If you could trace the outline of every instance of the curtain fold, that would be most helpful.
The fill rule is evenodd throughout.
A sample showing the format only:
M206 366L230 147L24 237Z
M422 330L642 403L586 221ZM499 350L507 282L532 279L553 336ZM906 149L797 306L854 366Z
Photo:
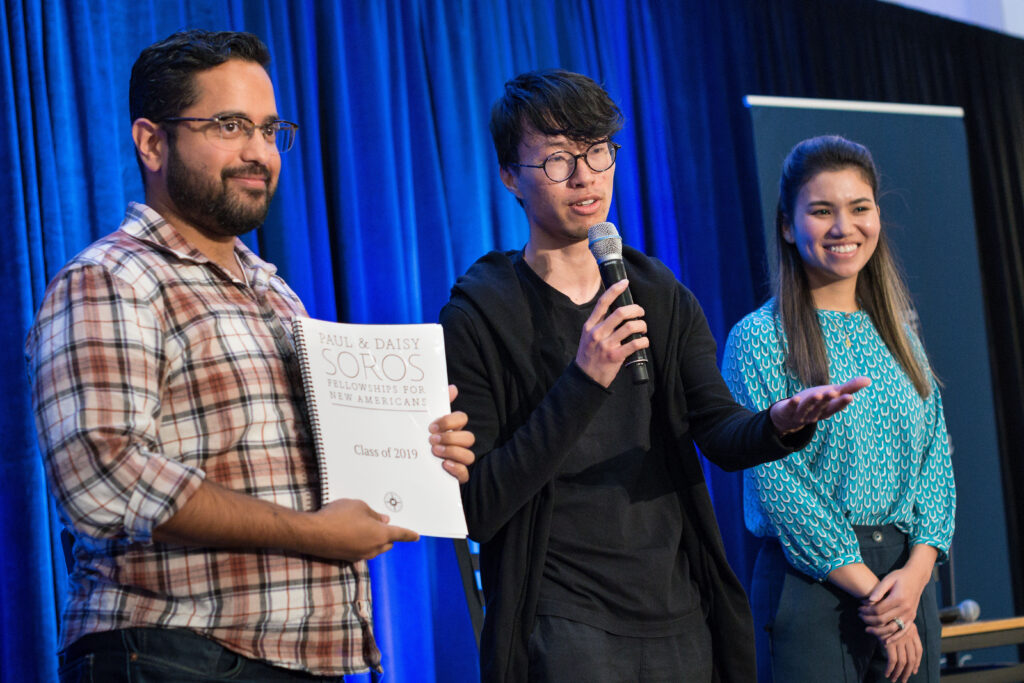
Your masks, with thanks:
M316 317L361 322L434 322L455 278L486 250L520 248L528 237L521 209L501 184L487 128L489 109L507 79L527 69L556 66L581 71L603 83L625 112L612 215L626 241L662 259L699 297L720 343L736 320L760 303L766 293L762 230L752 143L742 95L761 94L957 105L965 108L998 411L1013 566L1024 566L1024 471L1012 446L1024 439L1024 203L1024 41L871 0L825 3L802 0L565 0L554 4L545 0L395 0L367 2L128 0L5 0L0 21L0 211L7 226L8 248L0 266L0 368L4 389L0 411L0 525L1 533L0 638L5 680L55 680L56 602L64 584L63 562L36 445L22 354L23 338L49 278L83 246L118 226L126 200L143 198L129 130L127 90L131 66L141 48L183 27L253 31L269 44L280 116L301 125L295 148L284 157L280 187L266 226L245 240L279 268ZM393 681L470 680L476 675L475 648L450 542L428 539L398 548L373 563L375 609L388 678ZM708 469L729 558L746 581L756 545L743 528L739 476Z

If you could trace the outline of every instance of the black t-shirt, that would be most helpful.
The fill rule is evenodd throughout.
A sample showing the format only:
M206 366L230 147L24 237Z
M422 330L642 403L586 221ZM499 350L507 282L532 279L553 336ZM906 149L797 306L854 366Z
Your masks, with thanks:
M698 591L690 579L688 562L680 549L682 514L678 497L665 463L665 453L651 448L651 407L652 383L634 385L630 371L623 370L612 383L609 396L584 435L566 457L554 485L554 510L537 613L572 619L621 635L656 637L688 631L694 620L701 620ZM559 376L576 355L582 329L597 299L578 305L543 281L523 260L515 266L534 311L542 310L545 315L535 317L549 328L537 332L544 345L542 358L551 376Z

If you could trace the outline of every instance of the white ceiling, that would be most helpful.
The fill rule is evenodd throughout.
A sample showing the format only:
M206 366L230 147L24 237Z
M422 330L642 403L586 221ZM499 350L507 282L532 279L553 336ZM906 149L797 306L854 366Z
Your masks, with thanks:
M1020 0L883 0L915 9L946 17L1024 38L1024 1Z

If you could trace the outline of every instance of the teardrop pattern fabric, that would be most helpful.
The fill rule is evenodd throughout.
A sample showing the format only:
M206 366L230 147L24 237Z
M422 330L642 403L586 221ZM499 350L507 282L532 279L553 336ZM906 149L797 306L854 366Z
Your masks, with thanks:
M791 565L819 581L835 568L862 561L853 526L894 524L916 544L923 543L938 548L941 561L948 551L954 528L955 494L949 442L939 389L929 369L930 394L923 400L902 368L889 351L866 312L817 311L830 365L830 382L841 383L860 375L869 377L873 384L857 393L851 406L820 423L809 446L784 458L744 471L744 514L747 528L756 536L778 538ZM783 331L772 300L737 323L729 335L723 361L723 375L737 402L759 412L805 388L785 367ZM916 356L927 367L924 350L915 332L907 330Z

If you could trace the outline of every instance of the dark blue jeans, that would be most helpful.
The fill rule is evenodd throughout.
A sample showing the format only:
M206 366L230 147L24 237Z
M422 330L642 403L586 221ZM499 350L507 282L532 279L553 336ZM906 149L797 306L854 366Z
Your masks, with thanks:
M885 651L874 636L867 634L857 611L861 601L829 583L816 581L789 566L778 542L773 539L764 544L757 558L751 590L751 601L758 647L759 683L817 683L860 683L884 681ZM907 536L891 525L877 527L855 527L864 562L879 578L903 566L910 555ZM934 581L929 583L922 594L915 622L924 649L919 672L910 678L910 683L939 683L940 631Z
M237 683L257 683L279 681L314 681L343 683L343 677L318 677L308 673L281 668L234 653L212 640L185 629L131 628L88 635L71 644L60 657L60 683L195 683L201 681L229 681Z

